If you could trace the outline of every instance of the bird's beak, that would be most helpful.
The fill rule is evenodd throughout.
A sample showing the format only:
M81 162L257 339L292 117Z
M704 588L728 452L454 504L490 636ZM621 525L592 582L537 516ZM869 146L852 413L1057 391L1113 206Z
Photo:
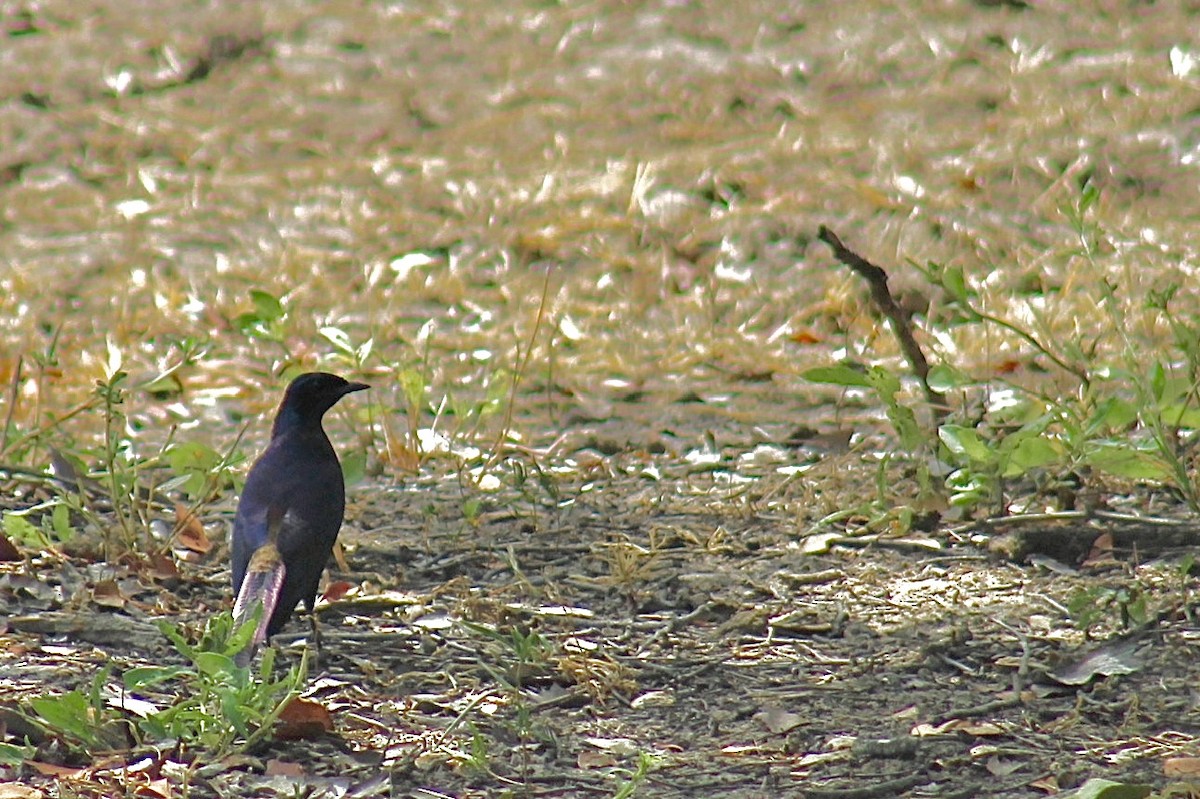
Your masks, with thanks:
M371 388L368 384L357 382L350 382L342 389L342 395L343 395Z

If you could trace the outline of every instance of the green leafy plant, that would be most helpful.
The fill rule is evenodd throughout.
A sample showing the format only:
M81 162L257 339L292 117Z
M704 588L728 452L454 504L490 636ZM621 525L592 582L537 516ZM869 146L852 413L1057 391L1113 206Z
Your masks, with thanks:
M87 690L78 689L62 694L37 697L30 701L32 709L43 724L78 745L92 751L117 747L125 743L128 727L118 713L107 708L103 691L113 669L108 665L96 674Z
M638 753L638 763L634 770L630 772L627 780L620 784L613 795L614 799L631 799L635 794L640 786L646 779L651 771L657 766L659 759L644 751Z
M193 502L200 503L208 501L216 491L233 483L236 467L246 458L237 445L241 439L240 435L224 454L201 442L191 441L171 444L163 453L163 457L171 472L176 476L175 483Z
M354 372L363 372L374 348L374 338L369 338L356 346L350 336L340 328L333 326L325 326L320 328L318 332L334 347L335 356Z
M146 691L167 682L173 685L176 699L171 705L142 719L138 727L151 740L174 739L220 756L231 751L249 749L272 731L273 724L288 702L299 694L307 673L307 654L280 678L273 678L275 649L265 649L257 671L236 665L235 656L243 650L253 636L261 608L239 627L227 611L210 619L197 643L190 643L179 628L164 622L158 626L190 666L154 666L131 669L123 675L125 688L132 692Z
M916 267L947 296L941 315L953 325L985 325L1015 336L1076 382L1077 389L1046 397L1031 387L1006 382L1003 378L973 379L950 364L935 365L927 374L929 388L947 396L956 391L986 395L998 390L1011 394L1011 400L969 421L935 415L937 447L930 449L913 411L899 400L899 376L877 366L865 368L845 363L808 370L803 377L814 382L873 391L884 407L903 454L913 458L920 478L927 478L922 453L934 452L947 469L946 486L953 503L968 507L987 506L997 513L1006 509L1005 487L1030 476L1042 487L1060 484L1065 476L1093 473L1130 480L1160 483L1176 488L1194 512L1200 513L1200 476L1181 443L1181 431L1200 429L1200 324L1185 320L1170 303L1178 288L1170 286L1149 296L1144 309L1158 317L1147 323L1170 329L1172 351L1146 355L1146 346L1133 337L1134 321L1129 319L1111 283L1098 279L1096 302L1107 310L1118 347L1116 364L1105 362L1099 338L1086 347L1070 339L1047 344L1048 337L981 308L962 268L931 263ZM1092 217L1100 195L1089 183L1062 212L1076 234L1077 247L1061 255L1065 258L1082 257L1099 274L1105 274L1099 260L1105 233Z
M136 539L135 522L138 514L136 502L137 477L139 461L133 454L131 443L125 434L126 418L122 407L125 401L127 373L120 370L119 353L112 364L114 348L110 347L110 368L107 380L96 382L95 391L101 401L104 413L104 440L101 454L103 473L116 520L126 549L133 549ZM106 556L111 557L114 553L110 536L105 535Z
M18 765L24 761L33 757L36 751L35 747L27 745L22 745L0 742L0 765L6 765L13 766Z
M1079 629L1086 630L1106 617L1115 616L1122 629L1144 626L1149 622L1153 614L1145 591L1139 585L1116 586L1094 586L1077 591L1071 598L1067 607L1072 620Z
M5 534L10 540L27 547L40 550L50 548L70 540L73 536L75 531L71 521L69 506L60 498L55 498L29 508L17 511L4 511L2 527ZM38 519L36 525L31 519Z
M290 356L290 352L286 343L287 325L289 313L281 298L261 289L253 289L248 293L253 309L241 314L234 319L234 325L244 334L251 338L276 344L283 350L284 354Z
M139 740L154 742L172 740L219 757L230 752L247 750L269 735L278 716L304 684L307 668L306 656L279 678L274 678L274 649L266 648L257 671L236 665L235 658L253 636L261 610L239 627L227 611L209 620L196 643L190 642L180 628L164 622L158 625L187 664L128 668L122 675L122 692L143 697L168 697L163 706L131 722L105 704L104 689L112 673L109 665L94 677L88 690L78 689L61 695L37 697L30 702L35 715L48 728L92 752L124 744L129 733Z

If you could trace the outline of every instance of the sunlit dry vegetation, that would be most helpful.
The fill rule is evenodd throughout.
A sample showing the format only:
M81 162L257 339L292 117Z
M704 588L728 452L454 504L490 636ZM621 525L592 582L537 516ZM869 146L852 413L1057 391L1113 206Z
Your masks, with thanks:
M137 752L170 738L146 784L164 795L249 791L263 762L215 758L243 750L299 770L320 791L333 773L401 796L424 784L455 795L759 796L876 785L889 796L931 783L964 796L983 784L1008 797L1051 794L1097 776L1162 784L1200 733L1186 696L1192 561L1179 559L1200 500L1193 432L1200 427L1200 332L1196 291L1200 52L1190 40L1200 17L1184 4L1012 2L686 3L151 3L145 1L0 3L0 425L6 538L16 547L0 578L11 620L0 620L0 776L49 782L41 763L83 768L102 750ZM280 697L305 678L294 650L278 675L205 671L235 632L202 625L228 603L225 538L238 487L287 378L318 367L373 384L327 421L351 484L345 560L333 568L323 658L309 672L309 696L332 709L338 738L262 743ZM1088 641L1156 623L1153 690L1144 663L1076 682L1044 678ZM817 236L822 225L882 269L932 369L924 389L862 281ZM173 715L140 717L102 696L118 680ZM238 696L217 725L160 685L207 697ZM929 742L903 757L869 754L848 742L912 736ZM62 777L79 796L123 780L103 770Z

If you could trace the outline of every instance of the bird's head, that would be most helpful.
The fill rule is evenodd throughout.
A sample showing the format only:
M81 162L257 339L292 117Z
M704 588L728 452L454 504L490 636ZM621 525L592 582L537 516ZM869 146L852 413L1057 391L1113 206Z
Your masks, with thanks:
M322 372L311 372L300 375L289 384L276 416L272 436L293 425L319 424L324 414L346 394L370 388L367 384L348 381L338 375Z

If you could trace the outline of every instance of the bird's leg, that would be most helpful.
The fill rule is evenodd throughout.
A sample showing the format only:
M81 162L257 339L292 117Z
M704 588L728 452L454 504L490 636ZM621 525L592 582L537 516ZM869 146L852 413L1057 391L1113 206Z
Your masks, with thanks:
M314 651L313 660L313 667L319 666L321 654L322 644L319 623L313 605L308 605L308 609L311 627L313 646Z

